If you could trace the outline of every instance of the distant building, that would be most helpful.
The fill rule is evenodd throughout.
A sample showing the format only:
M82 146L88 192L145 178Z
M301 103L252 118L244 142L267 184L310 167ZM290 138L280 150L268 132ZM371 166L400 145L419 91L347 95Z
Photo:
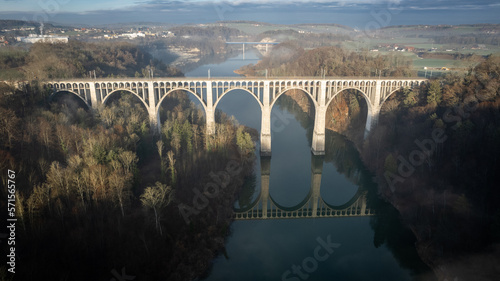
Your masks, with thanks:
M167 31L166 34L161 35L161 37L165 38L170 37L175 37L175 34L173 32L169 31Z
M44 24L43 26L43 22L40 26L40 35L31 34L27 37L17 37L17 40L21 42L28 43L35 43L39 42L48 43L68 43L68 37L63 37L51 35L44 35L43 32Z
M140 33L141 32L137 33L129 33L121 34L120 37L126 37L130 39L135 39L139 37L144 37L147 35L144 33Z
M38 35L32 34L27 37L17 37L17 40L21 42L28 43L35 43L39 42L48 43L68 43L69 39L68 37L55 36L51 35Z

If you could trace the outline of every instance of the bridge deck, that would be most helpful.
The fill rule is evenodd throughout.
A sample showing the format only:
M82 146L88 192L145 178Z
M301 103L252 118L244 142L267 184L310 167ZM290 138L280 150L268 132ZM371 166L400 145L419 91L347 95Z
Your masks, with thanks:
M56 79L51 80L51 82L64 82L68 81L75 82L118 82L122 81L139 82L161 82L170 81L174 82L181 81L191 82L202 81L254 81L256 80L263 81L302 81L306 80L311 81L369 81L426 81L429 79L410 77L384 77L380 78L376 77L327 77L323 78L319 77L246 77L174 77L157 77L150 79L148 78L126 77L120 78L99 78L95 79L85 78L78 78Z

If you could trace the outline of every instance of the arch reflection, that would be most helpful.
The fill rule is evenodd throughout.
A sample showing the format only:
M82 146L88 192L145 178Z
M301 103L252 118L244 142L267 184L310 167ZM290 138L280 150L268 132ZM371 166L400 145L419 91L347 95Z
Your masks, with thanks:
M297 205L290 207L282 206L277 200L273 199L269 192L269 186L271 171L271 157L261 157L261 189L260 194L255 201L246 208L242 209L235 209L234 216L236 220L282 219L305 218L321 218L344 217L355 217L370 216L374 215L374 211L367 207L367 195L368 191L361 188L359 188L357 193L346 203L340 206L334 206L327 203L321 196L321 185L324 157L311 155L311 183L309 192L305 198Z

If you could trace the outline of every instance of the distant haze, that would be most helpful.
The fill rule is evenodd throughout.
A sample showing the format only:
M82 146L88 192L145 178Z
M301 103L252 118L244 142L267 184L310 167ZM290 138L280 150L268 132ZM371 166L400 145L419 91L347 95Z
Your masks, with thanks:
M318 23L335 23L363 29L393 25L432 24L462 24L485 23L500 23L500 3L496 0L417 0L370 0L304 1L259 0L255 1L244 0L230 1L203 1L187 0L181 1L139 0L90 0L86 1L66 0L3 0L1 4L0 18L35 21L45 21L68 24L83 24L92 25L133 22L153 22L174 24L197 23L205 23L226 20L239 20L267 22L277 24Z

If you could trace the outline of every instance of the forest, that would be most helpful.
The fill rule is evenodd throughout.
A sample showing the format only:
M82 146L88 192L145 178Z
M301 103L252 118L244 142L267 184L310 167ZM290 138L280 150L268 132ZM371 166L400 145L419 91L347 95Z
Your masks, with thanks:
M411 69L412 64L411 60L400 55L378 56L374 56L366 52L359 53L350 51L337 47L321 47L310 50L306 50L292 41L282 43L274 47L270 55L263 58L260 62L255 65L249 65L240 69L238 73L250 76L264 76L267 69L269 76L305 76L309 77L314 76L377 76L386 77L390 76L411 77L417 75Z
M83 78L91 76L90 72L97 77L122 77L145 76L149 75L149 68L153 69L157 76L183 76L179 70L168 66L158 60L153 59L151 55L141 50L138 46L123 42L89 43L71 40L68 44L62 44L38 43L26 50L20 47L9 47L0 49L0 80L24 80L28 81L63 78Z
M150 134L148 115L141 102L131 94L117 92L106 105L90 111L77 103L70 94L60 94L50 100L51 91L44 88L34 79L28 85L17 89L2 83L0 89L0 166L2 171L13 170L17 173L16 212L18 219L17 242L17 256L22 260L17 269L16 280L111 280L113 271L121 272L124 267L129 275L141 280L190 280L205 273L210 267L210 262L223 248L233 216L233 202L245 179L251 176L254 158L255 142L247 128L237 125L234 120L219 111L216 115L216 131L214 135L206 135L204 112L190 101L186 93L174 93L165 100L161 112L163 125L160 136ZM76 53L82 56L105 57L130 57L130 62L107 66L103 75L124 75L143 66L147 56L127 45L120 53L115 47L90 44L49 47L35 44L15 67L28 70L27 64L32 64L36 52L43 52L42 62L48 57L57 58L60 62L54 69L41 66L36 70L39 77L48 77L62 75L68 61ZM92 63L82 65L82 71L70 72L76 76L83 75L99 62L89 59ZM2 173L1 196L6 198L7 173ZM6 265L1 265L0 280L7 280ZM13 62L4 52L3 61ZM2 200L0 207L7 209L6 202ZM1 243L2 251L8 245Z
M360 144L363 162L375 173L381 195L398 209L404 222L411 228L418 240L417 249L422 259L434 269L438 278L453 280L452 273L465 279L484 280L493 280L499 252L497 245L500 241L500 212L497 200L500 196L497 186L500 179L498 174L500 154L498 146L500 140L500 56L489 56L486 60L469 71L466 75L450 74L416 89L401 91L385 103L378 125L364 144ZM475 268L470 267L471 262L475 264Z

